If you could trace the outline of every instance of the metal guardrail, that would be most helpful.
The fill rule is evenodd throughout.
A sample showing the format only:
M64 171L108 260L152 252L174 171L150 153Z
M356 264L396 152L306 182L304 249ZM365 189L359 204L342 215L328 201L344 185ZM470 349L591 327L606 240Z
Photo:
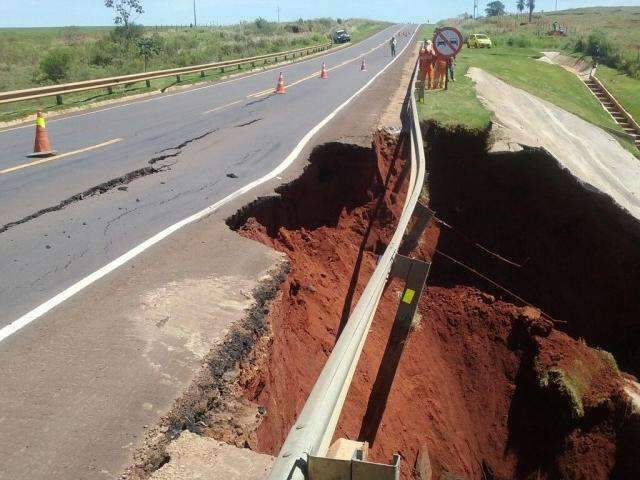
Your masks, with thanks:
M393 263L421 194L426 174L426 164L415 95L415 85L417 77L417 64L411 83L411 92L408 112L411 122L411 163L409 187L406 201L394 235L364 290L306 402L296 422L291 429L269 474L268 480L304 480L306 476L307 456L325 456L332 440L341 411L385 285L390 274Z
M294 57L299 54L311 54L329 49L334 44L328 43L301 48L293 50L245 58L192 66L113 77L56 85L4 92L0 92L0 104L54 96L59 97L63 94L85 91L103 88L111 88L121 85L127 85L143 81L148 82L153 79L175 76L179 79L180 75L200 72L203 77L205 71L220 68L239 66L246 64L254 64L259 61L266 61L273 58L277 61L278 57L286 59L290 55ZM58 98L58 104L62 99Z

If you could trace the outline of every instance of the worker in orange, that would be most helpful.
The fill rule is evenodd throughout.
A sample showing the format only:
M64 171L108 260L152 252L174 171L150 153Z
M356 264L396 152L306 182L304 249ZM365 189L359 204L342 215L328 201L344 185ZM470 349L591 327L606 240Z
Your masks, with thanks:
M418 86L419 100L424 101L424 89L433 89L434 71L434 64L436 57L431 40L426 40L421 49L419 55L419 59Z
M434 83L433 89L441 89L445 88L446 77L447 73L447 58L436 54L435 64Z

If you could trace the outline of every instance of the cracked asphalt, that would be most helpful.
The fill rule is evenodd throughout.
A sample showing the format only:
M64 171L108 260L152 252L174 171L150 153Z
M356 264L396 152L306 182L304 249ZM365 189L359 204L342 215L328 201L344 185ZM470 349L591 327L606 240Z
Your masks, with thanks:
M372 131L379 126L400 125L400 114L417 54L417 44L312 138L294 163L278 176L195 222L188 224L0 342L0 480L117 480L135 462L137 450L157 434L155 426L193 382L212 346L219 344L252 304L252 291L282 267L283 255L231 231L224 221L244 205L298 177L315 147L340 140L370 148ZM224 84L112 107L100 113L82 113L47 122L55 147L66 152L120 138L106 147L0 176L0 226L21 222L0 232L0 327L167 227L273 170L312 127L357 90L391 60L386 46L367 54L368 72L360 72L358 55L387 40L398 25L358 45L282 69L289 84L319 70L323 59L329 67L356 57L356 61L331 71L329 81L312 78L289 89L286 95L270 95L249 102L248 95L274 85L280 69ZM33 127L0 132L0 169L25 162L23 151L31 147ZM410 39L400 35L401 46ZM404 27L409 34L416 26Z
M123 140L105 147L0 175L0 241L3 247L0 265L0 329L66 288L165 228L211 204L270 171L279 164L309 130L356 91L391 60L387 44L371 52L400 28L395 25L356 45L312 59L220 83L161 95L103 109L49 119L47 126L53 146L62 153L90 147L117 138ZM24 128L0 130L0 170L24 163L33 143L34 128L30 124ZM257 93L274 86L281 70L288 85L319 71L324 60L329 68L350 60L354 61L331 71L329 80L311 78L293 86L283 95ZM368 71L361 72L358 56L366 52ZM400 49L410 36L399 36Z

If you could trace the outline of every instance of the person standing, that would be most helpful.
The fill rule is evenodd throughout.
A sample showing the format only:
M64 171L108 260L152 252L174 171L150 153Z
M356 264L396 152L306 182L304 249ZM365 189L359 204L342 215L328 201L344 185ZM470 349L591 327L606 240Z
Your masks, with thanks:
M390 44L392 58L396 56L396 49L397 41L395 35L391 37Z
M446 83L447 71L447 59L440 55L436 54L435 65L434 83L433 88L438 89L445 88Z
M449 81L455 82L455 56L454 56L447 58L447 73Z
M434 71L434 64L436 56L432 46L431 40L426 40L421 49L419 55L418 86L419 100L424 100L424 89L433 89Z

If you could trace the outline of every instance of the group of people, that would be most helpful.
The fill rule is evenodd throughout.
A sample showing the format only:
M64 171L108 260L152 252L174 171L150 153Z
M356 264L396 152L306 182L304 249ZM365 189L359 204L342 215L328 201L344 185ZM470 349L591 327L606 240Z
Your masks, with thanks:
M419 57L419 64L418 87L420 100L424 100L424 89L430 90L445 88L447 80L455 82L455 57L444 57L439 55L434 48L432 40L425 40L420 50Z

